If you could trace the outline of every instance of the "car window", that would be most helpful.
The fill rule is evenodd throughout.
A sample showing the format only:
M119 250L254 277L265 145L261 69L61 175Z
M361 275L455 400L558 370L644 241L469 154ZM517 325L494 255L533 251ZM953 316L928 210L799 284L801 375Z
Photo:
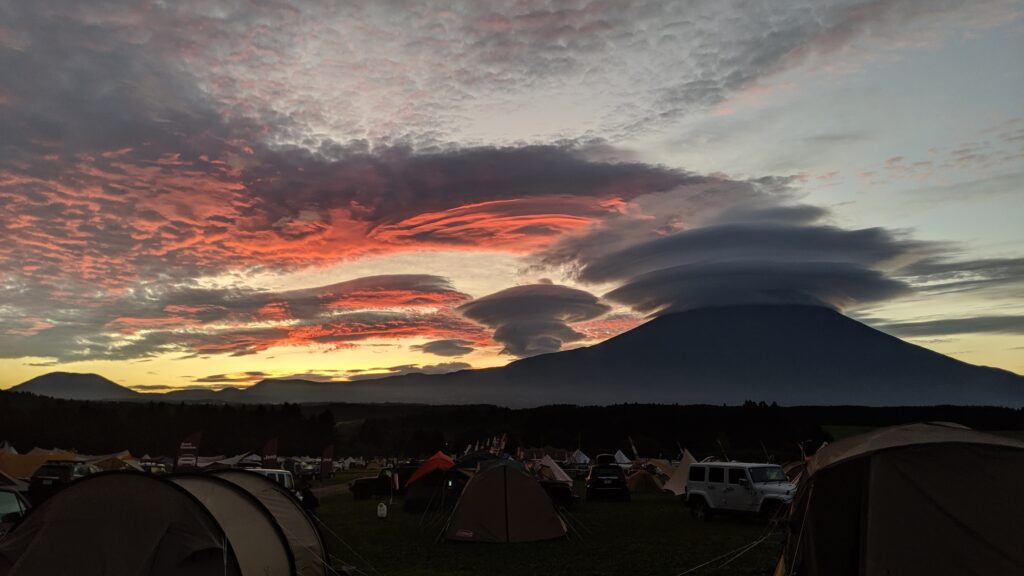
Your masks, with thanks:
M0 518L12 513L22 513L23 509L21 503L16 495L12 492L0 491Z
M728 484L740 484L740 478L746 478L744 469L740 468L729 468L728 471Z
M689 473L689 481L704 481L705 477L705 468L698 466L691 466Z
M762 467L750 468L750 475L754 483L773 482L779 482L788 481L788 478L782 468L778 466L766 466Z
M41 476L62 478L67 476L69 468L65 466L57 465L44 465L38 469L34 476Z
M724 483L724 469L719 467L709 467L708 481L714 483Z

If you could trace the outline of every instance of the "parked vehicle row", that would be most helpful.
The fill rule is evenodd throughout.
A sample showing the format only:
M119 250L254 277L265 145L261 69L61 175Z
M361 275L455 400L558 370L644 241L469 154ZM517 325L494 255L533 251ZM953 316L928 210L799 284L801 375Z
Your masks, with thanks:
M49 460L34 473L30 479L28 495L29 501L35 506L55 494L68 484L77 479L101 471L96 466L71 460Z

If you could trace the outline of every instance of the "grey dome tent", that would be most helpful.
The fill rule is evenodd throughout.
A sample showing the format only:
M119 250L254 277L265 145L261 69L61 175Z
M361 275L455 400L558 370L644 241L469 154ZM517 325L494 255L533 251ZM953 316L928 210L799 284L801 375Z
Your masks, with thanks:
M974 574L1024 574L1024 551L1021 522L1024 517L1024 499L1019 496L1020 479L1024 476L1024 442L978 432L954 424L926 423L885 428L842 440L824 447L809 461L791 509L789 537L775 574L808 576L837 575L927 574L931 576Z
M202 502L218 521L234 551L243 576L295 576L294 559L284 533L271 513L249 492L233 483L209 474L180 474L169 477L170 481L181 486Z
M241 469L224 469L208 473L233 483L246 490L260 501L273 516L283 531L295 560L296 576L323 576L327 574L326 553L320 534L313 521L295 497L278 483L259 474Z
M80 576L176 576L182 574L201 576L244 576L225 532L211 512L186 489L158 477L130 472L106 472L88 476L73 483L32 511L17 528L0 541L0 576L25 576L74 574Z
M555 509L546 492L530 474L525 471L519 463L508 460L499 460L482 467L466 485L446 529L446 537L451 540L482 542L526 542L559 538L566 536L566 525Z

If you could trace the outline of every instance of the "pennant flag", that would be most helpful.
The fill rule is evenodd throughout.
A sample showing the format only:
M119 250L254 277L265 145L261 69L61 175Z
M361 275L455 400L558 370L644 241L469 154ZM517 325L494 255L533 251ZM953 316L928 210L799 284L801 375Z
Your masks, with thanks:
M202 436L202 432L195 432L184 439L179 446L174 466L174 472L194 470L198 468L198 454Z

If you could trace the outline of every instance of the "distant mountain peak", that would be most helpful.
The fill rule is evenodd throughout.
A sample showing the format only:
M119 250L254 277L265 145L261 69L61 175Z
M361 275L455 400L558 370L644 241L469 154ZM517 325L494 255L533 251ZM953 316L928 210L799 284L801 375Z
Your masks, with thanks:
M140 394L97 374L91 373L78 373L57 371L38 376L11 388L10 391L19 392L27 392L39 395L59 398L81 400L110 400L133 399L138 398Z
M517 407L564 403L599 405L624 403L741 404L746 400L774 402L784 405L995 405L1019 407L1024 405L1024 377L1004 370L971 365L885 334L827 307L804 305L750 305L697 309L666 314L599 344L522 359L501 367L432 375L419 373L348 382L266 379L246 389L172 392L165 396L137 394L97 376L126 395L122 399L159 398L171 401L219 401L255 403L318 402L457 404L493 404ZM53 396L70 397L31 389L33 380L14 388Z

